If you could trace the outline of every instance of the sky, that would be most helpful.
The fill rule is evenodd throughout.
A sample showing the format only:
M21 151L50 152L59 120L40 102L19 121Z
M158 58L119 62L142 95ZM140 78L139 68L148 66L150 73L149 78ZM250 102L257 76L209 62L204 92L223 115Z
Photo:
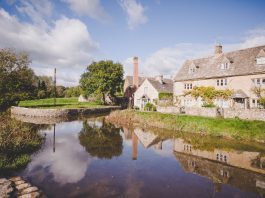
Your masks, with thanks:
M111 60L123 64L125 75L132 75L132 57L139 56L139 68L141 75L148 76L163 75L170 78L174 76L185 60L212 55L216 44L222 44L224 52L257 46L265 45L265 0L131 0L0 0L0 48L9 48L28 53L32 62L31 66L37 75L53 75L53 69L57 67L57 85L74 86L78 84L81 75L90 63L101 60Z

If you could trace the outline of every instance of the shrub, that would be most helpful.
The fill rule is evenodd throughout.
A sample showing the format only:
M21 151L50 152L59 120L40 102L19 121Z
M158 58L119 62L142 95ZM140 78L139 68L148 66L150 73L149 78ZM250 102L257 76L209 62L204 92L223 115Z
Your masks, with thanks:
M173 100L173 93L165 93L163 92L158 94L160 95L158 96L159 100Z
M147 103L144 108L144 110L149 111L156 111L156 106L155 105L151 103Z
M203 103L202 107L211 108L216 107L213 103Z

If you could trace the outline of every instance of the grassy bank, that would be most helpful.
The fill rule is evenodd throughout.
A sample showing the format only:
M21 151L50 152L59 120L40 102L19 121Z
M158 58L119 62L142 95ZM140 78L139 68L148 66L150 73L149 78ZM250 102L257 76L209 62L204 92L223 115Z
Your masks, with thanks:
M122 126L139 126L148 128L149 127L153 127L176 131L182 132L197 133L203 135L207 135L223 137L236 139L241 140L253 140L258 141L265 142L265 122L259 121L249 121L237 119L222 119L201 117L193 116L164 114L156 112L142 112L131 110L125 110L121 111L117 111L113 112L109 115L107 119L111 122L115 123Z
M43 99L33 100L28 100L19 102L19 106L24 107L29 107L48 108L83 108L96 107L100 107L104 106L99 103L101 102L81 102L83 103L78 102L78 98L74 98L57 98L56 100L56 104L54 107L54 99L52 98Z
M10 118L10 115L7 113L1 113L0 116L0 172L6 170L15 169L26 166L26 165L30 160L30 154L34 152L40 148L44 139L44 138L37 133L40 128L45 126L40 125L36 125L27 123L23 123Z

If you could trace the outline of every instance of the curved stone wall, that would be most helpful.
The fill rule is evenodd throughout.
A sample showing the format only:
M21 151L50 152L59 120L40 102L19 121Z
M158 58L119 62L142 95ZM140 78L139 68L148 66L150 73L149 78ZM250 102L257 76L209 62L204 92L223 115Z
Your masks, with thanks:
M89 108L69 109L47 109L33 108L17 107L13 106L12 108L11 106L11 115L27 116L32 117L51 117L55 118L60 117L65 117L81 115L88 115L95 114L106 113L111 112L111 111L120 109L122 107L117 106L113 106L94 108Z

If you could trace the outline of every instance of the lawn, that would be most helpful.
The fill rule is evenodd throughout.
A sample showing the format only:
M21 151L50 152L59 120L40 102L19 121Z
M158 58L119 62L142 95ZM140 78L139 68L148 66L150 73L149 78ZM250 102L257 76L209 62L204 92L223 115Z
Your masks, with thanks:
M30 107L47 108L83 108L96 107L100 107L104 106L99 103L101 102L81 102L83 103L78 102L78 98L74 97L70 98L56 98L56 105L54 105L54 99L52 98L42 99L32 100L20 101L18 106L23 107Z
M164 114L156 112L144 112L129 110L125 110L119 111L112 112L108 118L111 122L115 122L122 125L148 127L154 127L183 132L193 133L197 133L203 135L209 135L219 137L223 137L235 139L248 140L252 140L265 142L265 122L261 121L252 121L237 119L231 119L211 118L195 116L181 115Z

